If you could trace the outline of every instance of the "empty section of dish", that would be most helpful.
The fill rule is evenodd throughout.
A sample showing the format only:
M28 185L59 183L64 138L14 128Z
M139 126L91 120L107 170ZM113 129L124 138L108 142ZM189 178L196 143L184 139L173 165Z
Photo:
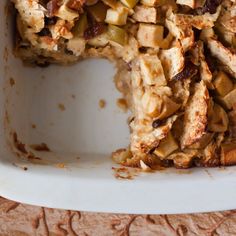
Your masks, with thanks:
M65 67L53 66L46 68L32 67L23 65L23 63L13 55L13 49L14 27L12 27L13 19L12 14L7 14L7 11L13 12L13 8L8 3L4 13L4 21L1 21L1 26L4 30L4 36L1 40L0 50L4 58L1 64L1 85L4 89L3 97L1 101L1 109L4 119L4 130L1 135L6 136L7 142L11 152L27 158L33 154L43 160L50 159L53 163L62 162L66 163L71 162L78 161L77 156L81 158L91 156L91 159L95 161L96 157L105 156L109 162L112 151L128 145L128 126L126 121L128 118L128 114L120 111L116 104L121 95L117 90L113 79L116 72L114 65L107 60L87 59L78 64ZM34 150L31 145L40 145L43 143L50 149L50 154L45 152L45 150ZM98 104L101 98L108 101L105 108L101 110ZM58 158L52 158L53 155ZM70 157L74 157L73 161Z

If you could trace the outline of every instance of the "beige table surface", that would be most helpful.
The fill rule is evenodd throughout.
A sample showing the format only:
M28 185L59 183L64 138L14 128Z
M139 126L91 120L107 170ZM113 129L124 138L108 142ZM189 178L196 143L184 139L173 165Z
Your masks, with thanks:
M197 236L231 236L236 235L236 210L220 212L197 214L169 215L138 215L116 214L93 213L74 211L70 211L44 208L17 203L0 197L0 236L45 236L49 235L56 236L62 236L66 235L73 236L91 236L89 235L102 236L140 236Z

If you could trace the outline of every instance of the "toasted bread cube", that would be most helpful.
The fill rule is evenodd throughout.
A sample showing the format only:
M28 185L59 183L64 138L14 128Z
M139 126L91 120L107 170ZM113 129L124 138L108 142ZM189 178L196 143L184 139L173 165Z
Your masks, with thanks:
M124 5L130 8L132 8L136 5L138 1L136 0L120 0Z
M224 96L230 92L233 88L233 84L231 80L229 78L224 72L220 71L217 75L215 81L214 79L213 83L217 92L220 96Z
M161 158L162 159L163 159L179 148L177 143L171 133L172 132L169 132L166 138L165 138L160 142L159 146L155 149L154 154Z
M153 7L149 7L142 5L138 5L140 6L136 6L134 10L135 12L132 17L133 17L133 19L139 22L149 23L153 23L156 24L157 22L157 9Z
M44 28L45 24L44 20L45 12L45 8L38 2L40 1L29 1L15 0L13 1L18 12L25 25L29 26L30 29L31 27L32 32L38 33L39 32ZM14 13L12 12L8 12L12 14Z
M160 55L160 59L162 63L165 73L167 80L171 80L175 76L183 70L184 66L184 52L182 46L179 44L176 45L176 46L166 50L162 50ZM164 41L163 39L162 43Z
M205 133L207 123L209 104L209 93L207 87L203 81L199 82L201 83L197 83L194 87L194 91L193 94L188 103L185 109L185 113L183 119L183 133L181 137L180 138L181 147L182 149L193 144L199 140Z
M158 46L163 39L164 27L159 25L155 25L149 24L140 23L139 28L137 34L137 39L140 45L146 47L158 47Z
M125 25L127 20L129 10L125 7L120 5L115 9L111 9L111 8L107 10L105 22L110 24L117 25Z
M191 8L195 8L195 0L177 0L176 2L177 4L189 6Z
M208 38L210 39L206 39L207 44L211 54L213 54L211 55L220 61L224 66L226 66L228 72L232 74L235 78L236 74L236 54L227 47L226 47L219 41L213 38Z
M75 20L74 19L79 17L79 13L73 10L72 10L65 5L67 4L63 4L59 9L56 15L58 17L64 20L71 21Z
M144 82L148 85L150 85L163 86L167 84L162 66L161 62L157 56L155 55L144 55L140 57L140 63L141 73L143 77Z

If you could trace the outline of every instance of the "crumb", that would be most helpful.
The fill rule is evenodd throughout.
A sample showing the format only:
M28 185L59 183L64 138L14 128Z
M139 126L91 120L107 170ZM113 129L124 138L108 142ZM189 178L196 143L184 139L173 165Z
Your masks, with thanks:
M64 104L59 103L58 106L58 107L61 111L65 111L65 107Z
M41 79L43 79L44 81L45 77L44 74L43 76L42 74Z
M47 144L43 143L39 144L34 144L29 146L36 151L41 151L50 152L51 151L49 147L48 148Z
M119 98L118 100L117 98L117 103L116 103L119 108L124 112L127 112L128 106L128 105L125 99L123 98Z
M133 179L137 176L139 170L134 169L134 168L132 169L124 167L118 168L112 167L112 169L114 172L114 174L115 178L120 179L132 180Z
M57 163L55 166L58 168L65 168L66 167L65 163Z
M104 99L100 99L99 102L99 106L101 109L105 108L106 104L106 101Z
M11 77L9 80L11 86L12 88L15 84L15 80Z
M27 167L23 167L23 170L26 171L29 169Z
M32 129L36 129L36 125L34 124L31 125Z
M73 93L71 96L74 100L76 97Z
M77 160L80 160L80 157L76 157Z

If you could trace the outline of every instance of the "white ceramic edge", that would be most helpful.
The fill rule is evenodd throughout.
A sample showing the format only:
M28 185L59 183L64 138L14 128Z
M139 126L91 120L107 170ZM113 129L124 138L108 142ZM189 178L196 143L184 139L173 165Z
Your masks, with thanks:
M211 179L204 181L190 178L183 181L159 181L156 185L151 182L142 182L142 179L121 181L107 180L99 179L95 181L92 179L87 179L69 178L68 182L66 176L54 176L49 174L43 175L34 173L30 171L26 172L14 169L14 167L5 166L1 164L0 167L0 195L13 200L29 204L43 206L52 208L56 208L96 212L128 213L137 214L173 214L218 211L232 209L236 208L236 182L235 178L224 178L216 180ZM12 176L16 177L13 180Z

